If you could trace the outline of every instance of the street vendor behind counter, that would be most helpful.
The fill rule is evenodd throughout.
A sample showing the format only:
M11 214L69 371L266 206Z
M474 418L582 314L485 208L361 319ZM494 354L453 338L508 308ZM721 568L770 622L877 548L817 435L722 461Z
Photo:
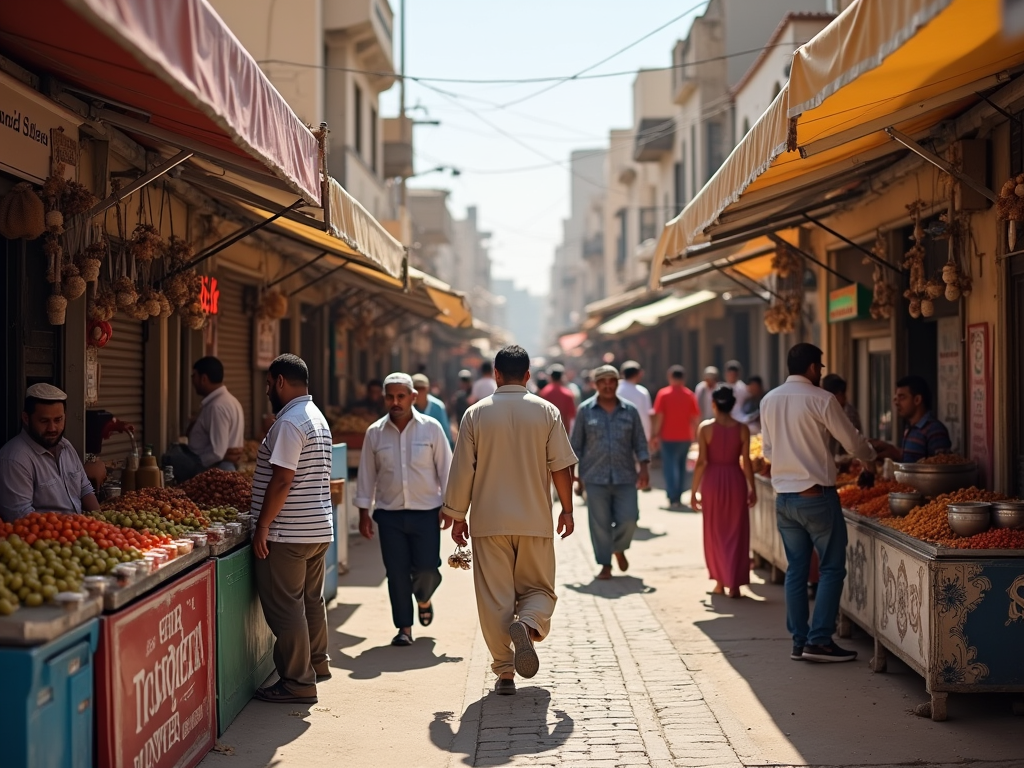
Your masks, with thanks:
M948 453L952 447L947 427L931 413L931 392L927 383L921 376L911 375L900 379L897 383L895 395L893 401L898 416L906 421L907 425L904 431L901 448L880 440L871 441L880 458L890 458L898 462L911 463L940 454Z
M36 384L28 388L22 416L23 430L0 449L0 519L11 522L35 510L74 513L99 510L99 504L80 458L69 441L64 438L67 395L57 387L47 384Z

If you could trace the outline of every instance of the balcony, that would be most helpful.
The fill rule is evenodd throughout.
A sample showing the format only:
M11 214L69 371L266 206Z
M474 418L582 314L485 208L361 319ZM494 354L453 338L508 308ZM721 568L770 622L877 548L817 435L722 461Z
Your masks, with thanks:
M658 162L673 151L675 130L675 120L669 116L662 118L642 118L635 135L633 159L638 162Z
M387 0L324 0L323 7L324 29L326 33L341 32L354 46L355 52L365 65L366 69L378 72L394 73L393 50L393 14ZM390 77L380 90L386 90L393 82L395 77Z

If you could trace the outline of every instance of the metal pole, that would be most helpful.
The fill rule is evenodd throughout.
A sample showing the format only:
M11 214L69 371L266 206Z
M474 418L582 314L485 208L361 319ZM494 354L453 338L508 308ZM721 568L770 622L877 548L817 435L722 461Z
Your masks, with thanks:
M85 213L85 221L90 219L112 207L123 199L156 180L193 156L194 152L188 149L184 149L171 158L159 164L126 186L114 192L106 198L93 206L90 210Z
M778 245L784 246L821 267L830 273L848 283L852 283L856 282L846 277L823 262L798 247L791 244L774 234L769 234L768 237Z
M879 257L870 250L844 236L806 213L804 213L803 218L839 239L848 245L863 253L874 262L889 269L898 274L902 274L902 270L885 260Z
M309 267L328 255L329 255L329 252L325 251L313 259L300 265L283 276L267 284L267 288L273 287L279 284L285 280Z

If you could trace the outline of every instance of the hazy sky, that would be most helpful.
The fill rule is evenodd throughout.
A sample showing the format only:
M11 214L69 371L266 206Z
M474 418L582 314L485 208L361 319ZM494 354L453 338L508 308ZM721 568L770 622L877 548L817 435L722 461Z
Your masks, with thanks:
M452 213L461 218L467 205L477 205L482 229L492 233L491 250L494 277L508 278L538 294L547 292L552 258L569 205L568 158L571 150L606 146L609 128L631 128L632 75L567 82L535 97L527 98L553 83L481 84L442 82L408 82L406 102L412 118L441 120L441 126L416 126L414 140L417 173L445 164L461 170L459 178L435 172L409 181L410 186L450 189ZM675 41L685 36L694 17L703 11L707 1L687 0L406 0L408 76L425 78L496 79L567 77L591 66L684 13L684 17L587 73L596 74L669 66ZM382 115L398 114L398 84L382 97ZM395 65L399 67L399 0L390 0L395 16Z

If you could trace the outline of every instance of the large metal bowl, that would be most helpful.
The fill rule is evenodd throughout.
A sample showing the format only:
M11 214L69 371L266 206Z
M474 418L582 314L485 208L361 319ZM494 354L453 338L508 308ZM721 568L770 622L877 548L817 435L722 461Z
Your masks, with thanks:
M894 478L897 482L909 485L928 497L934 497L972 486L976 483L978 472L977 464L973 462L961 464L940 464L894 463Z
M888 496L890 510L894 516L902 517L907 515L912 509L925 503L925 498L923 494L919 492L890 492Z
M947 508L947 521L954 533L966 537L975 535L988 530L991 525L991 504L984 502L963 502L956 504L950 504Z
M1024 501L1015 500L1009 501L992 502L991 514L993 526L997 528L1007 528L1024 529Z

